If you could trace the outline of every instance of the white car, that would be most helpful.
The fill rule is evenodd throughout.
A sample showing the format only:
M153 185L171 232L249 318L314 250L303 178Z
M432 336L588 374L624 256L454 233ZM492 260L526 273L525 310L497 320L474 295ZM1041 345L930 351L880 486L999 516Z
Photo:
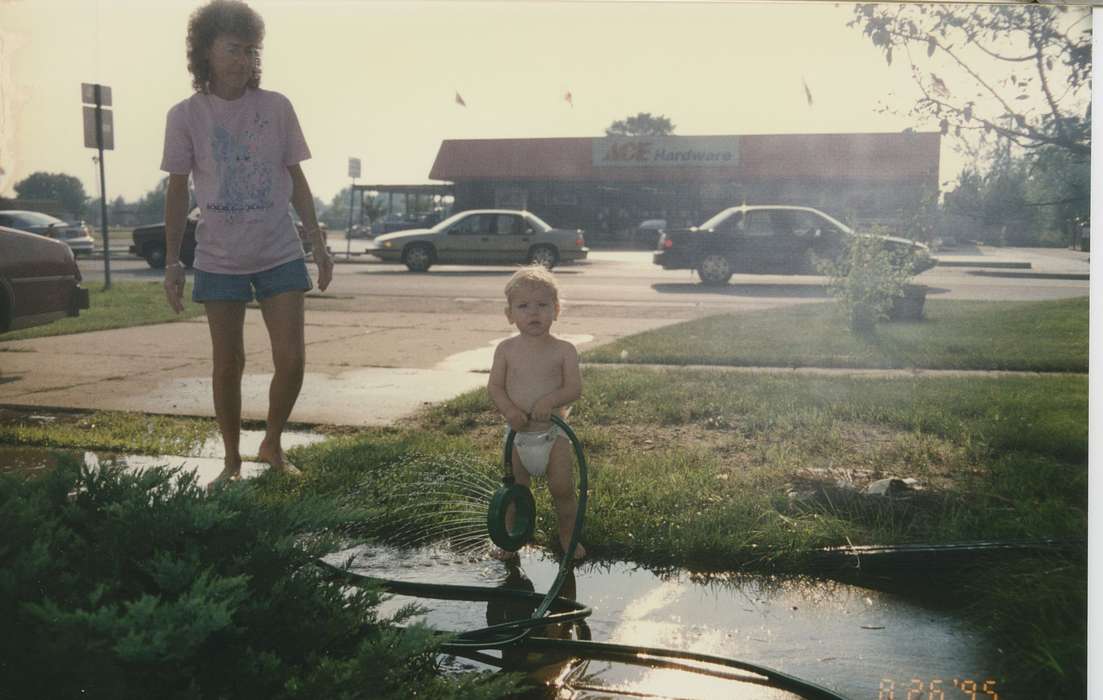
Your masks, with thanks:
M59 240L67 244L76 256L93 254L95 243L89 227L84 221L68 222L40 212L17 210L0 210L0 226L3 226L36 234Z
M504 264L521 263L540 264L550 269L560 263L585 259L589 251L585 244L583 231L554 228L530 212L504 209L466 210L447 218L431 228L406 230L376 237L368 253L386 262L402 262L410 271L423 272L435 264Z

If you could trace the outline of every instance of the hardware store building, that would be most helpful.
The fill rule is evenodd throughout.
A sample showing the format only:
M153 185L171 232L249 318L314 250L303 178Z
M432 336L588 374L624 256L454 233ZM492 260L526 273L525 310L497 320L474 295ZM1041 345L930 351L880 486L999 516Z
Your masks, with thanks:
M891 133L504 139L443 140L429 178L454 182L455 211L477 208L528 209L556 227L582 228L596 241L626 237L644 219L663 218L672 226L696 224L723 208L740 204L788 204L810 206L861 226L876 223L897 224L904 212L938 189L940 135L936 132Z

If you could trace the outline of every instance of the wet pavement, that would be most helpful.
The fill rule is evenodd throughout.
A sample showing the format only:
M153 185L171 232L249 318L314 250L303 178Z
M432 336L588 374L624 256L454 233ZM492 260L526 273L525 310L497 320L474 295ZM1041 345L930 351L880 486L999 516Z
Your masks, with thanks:
M360 426L387 426L430 403L440 402L485 385L495 344L511 334L503 314L363 313L312 311L306 317L307 366L302 390L291 419L297 423ZM208 334L205 317L181 322L0 343L0 405L30 407L128 411L162 414L213 417ZM242 385L243 419L265 420L272 367L267 335L259 310L248 309L245 329L246 367ZM557 335L573 340L581 349L668 323L670 319L608 319L595 334L590 318L560 322Z
M213 436L186 455L144 455L56 448L0 445L0 473L11 473L31 476L56 467L61 456L67 456L91 468L99 468L102 464L113 463L135 471L155 467L181 468L184 472L195 472L198 485L205 487L219 475L224 467L224 450L219 436ZM285 451L327 439L326 435L297 431L284 432L283 443ZM243 457L255 456L264 435L263 431L247 430L241 432L240 452ZM269 468L268 464L245 460L242 465L242 478L252 478L261 474Z

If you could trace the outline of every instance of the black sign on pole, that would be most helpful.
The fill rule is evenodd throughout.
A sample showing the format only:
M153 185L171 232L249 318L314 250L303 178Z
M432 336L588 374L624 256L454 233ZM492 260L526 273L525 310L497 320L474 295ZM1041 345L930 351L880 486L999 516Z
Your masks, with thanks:
M114 135L112 111L104 108L112 104L110 87L97 84L82 83L82 102L93 106L83 106L84 138L86 147L97 149L100 174L101 212L101 228L104 252L105 289L111 289L110 265L110 248L107 218L105 172L103 151L114 149Z

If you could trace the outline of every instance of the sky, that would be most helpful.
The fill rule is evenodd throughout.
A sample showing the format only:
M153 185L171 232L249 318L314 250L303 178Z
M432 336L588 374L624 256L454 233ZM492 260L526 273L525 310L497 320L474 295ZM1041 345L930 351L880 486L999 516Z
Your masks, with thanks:
M611 122L642 111L671 118L679 135L864 132L895 132L909 127L931 130L906 114L918 94L903 60L890 65L858 28L847 27L854 5L823 2L453 2L342 0L255 0L251 4L266 20L262 87L288 95L295 107L314 157L302 165L315 194L327 203L348 183L348 157L362 159L361 184L425 184L442 139L601 136ZM81 178L89 196L98 196L98 170L82 140L80 84L93 81L112 87L115 148L104 157L108 197L135 200L158 184L166 110L191 94L184 44L188 16L201 2L129 0L0 0L0 196L14 196L13 184L35 171L61 172ZM943 138L941 182L954 178L964 162ZM459 92L467 107L455 103Z

